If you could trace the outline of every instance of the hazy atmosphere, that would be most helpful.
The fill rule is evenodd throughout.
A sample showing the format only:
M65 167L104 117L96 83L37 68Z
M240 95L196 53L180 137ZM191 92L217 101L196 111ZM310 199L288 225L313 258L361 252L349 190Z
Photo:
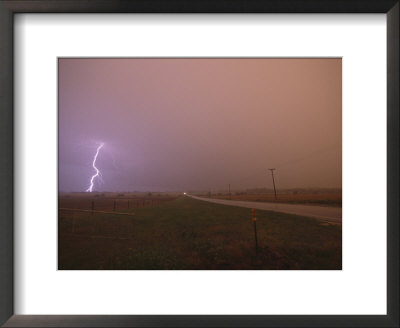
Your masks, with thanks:
M275 168L276 189L302 187L341 188L342 170L342 92L341 59L189 59L59 59L59 191L64 192L87 190L94 172L92 161L99 143L105 143L98 155L97 166L101 173L102 183L96 182L93 191L161 191L224 190L231 184L232 190L251 188L273 188L269 168Z

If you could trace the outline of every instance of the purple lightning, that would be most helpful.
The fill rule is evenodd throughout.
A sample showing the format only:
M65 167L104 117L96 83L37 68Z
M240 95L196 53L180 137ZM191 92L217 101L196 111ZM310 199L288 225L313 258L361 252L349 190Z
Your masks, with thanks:
M94 184L94 181L96 177L100 176L100 174L101 174L99 170L96 166L96 161L100 150L104 145L104 143L101 143L98 147L95 155L93 161L92 165L96 172L91 178L90 182L90 186L89 187L86 191L87 192L92 192Z

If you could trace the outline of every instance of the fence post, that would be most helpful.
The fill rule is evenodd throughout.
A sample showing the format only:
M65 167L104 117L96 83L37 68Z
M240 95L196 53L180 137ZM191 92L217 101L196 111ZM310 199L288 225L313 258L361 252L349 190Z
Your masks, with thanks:
M128 200L128 210L130 207L130 200Z
M258 250L258 245L257 232L256 217L256 213L255 209L252 209L252 218L254 226L255 241L256 253Z
M71 228L72 234L74 234L75 230L75 219L76 221L75 214L75 210L73 210L73 214L72 225L72 230Z
M117 210L116 209L116 200L114 199L113 211Z
M91 204L91 208L92 212L91 213L93 217L94 214L94 200L92 200Z

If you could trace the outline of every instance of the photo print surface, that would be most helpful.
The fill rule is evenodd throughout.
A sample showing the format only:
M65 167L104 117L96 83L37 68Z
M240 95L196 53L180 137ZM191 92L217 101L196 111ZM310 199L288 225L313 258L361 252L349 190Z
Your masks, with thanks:
M342 60L338 58L58 58L58 270L342 270Z

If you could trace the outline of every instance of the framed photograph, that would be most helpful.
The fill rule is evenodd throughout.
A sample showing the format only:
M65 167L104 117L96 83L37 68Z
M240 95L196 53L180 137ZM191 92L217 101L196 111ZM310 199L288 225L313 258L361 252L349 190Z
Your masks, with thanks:
M286 2L266 1L230 2L90 1L0 1L1 87L1 173L0 322L4 327L88 326L241 326L290 327L311 326L398 327L399 168L399 1L302 2L290 0Z
M341 192L342 174L342 135L341 58L70 58L58 58L58 178L58 270L342 270ZM283 94L291 94L285 101Z

